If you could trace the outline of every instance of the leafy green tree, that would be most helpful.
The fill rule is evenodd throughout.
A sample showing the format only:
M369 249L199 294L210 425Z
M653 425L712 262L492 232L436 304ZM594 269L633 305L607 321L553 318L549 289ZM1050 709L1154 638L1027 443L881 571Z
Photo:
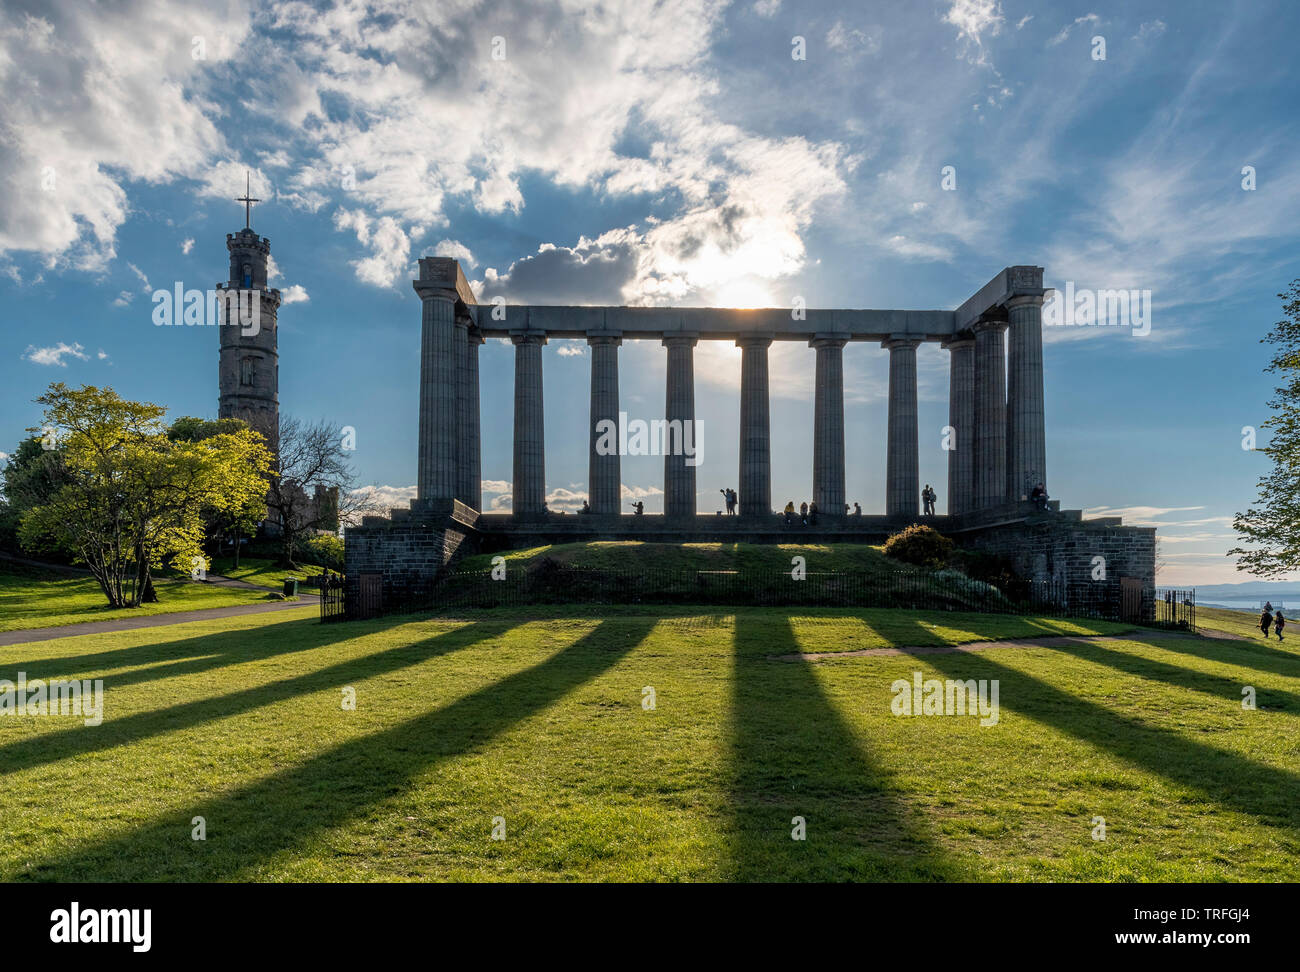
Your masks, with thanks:
M250 496L245 505L226 509L206 508L201 512L208 539L216 546L223 537L231 537L233 541L234 566L239 567L240 545L241 537L253 537L267 514L266 493L259 496ZM167 430L167 438L173 442L200 442L218 435L235 434L250 427L244 420L234 417L213 420L184 416L174 420Z
M22 517L26 512L52 496L67 480L60 451L50 439L32 437L23 440L9 458L0 474L5 500L0 506L0 545L15 552L19 549L18 530ZM47 556L56 553L57 546L52 537L33 537L32 544L26 549Z
M151 570L170 559L184 569L202 560L203 509L229 510L246 506L252 497L264 495L271 457L260 435L247 428L213 435L196 442L169 439L162 418L164 410L157 405L123 400L112 389L84 386L76 390L56 382L36 401L44 407L44 428L54 431L67 481L22 516L19 533L26 546L48 536L91 570L112 607L137 607L152 589Z
M1249 547L1235 547L1228 554L1238 556L1237 568L1259 576L1272 576L1300 569L1300 278L1292 282L1288 291L1278 295L1283 303L1284 316L1261 341L1274 346L1273 356L1266 371L1279 377L1280 382L1268 404L1273 415L1260 425L1271 432L1269 444L1256 450L1267 455L1272 464L1271 470L1259 480L1257 504L1234 517L1234 529Z

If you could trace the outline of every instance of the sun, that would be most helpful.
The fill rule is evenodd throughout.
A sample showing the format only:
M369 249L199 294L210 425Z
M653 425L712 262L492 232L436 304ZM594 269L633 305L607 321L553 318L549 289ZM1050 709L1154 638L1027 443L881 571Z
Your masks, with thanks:
M765 285L752 279L741 278L727 283L718 288L714 293L713 305L719 307L748 309L774 306L771 292Z

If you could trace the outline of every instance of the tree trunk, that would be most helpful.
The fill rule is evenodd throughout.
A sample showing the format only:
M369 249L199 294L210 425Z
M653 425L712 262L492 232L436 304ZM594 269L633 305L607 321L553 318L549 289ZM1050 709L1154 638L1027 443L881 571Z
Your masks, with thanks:
M234 544L233 565L236 570L239 566L240 544L240 531L237 525L234 532Z

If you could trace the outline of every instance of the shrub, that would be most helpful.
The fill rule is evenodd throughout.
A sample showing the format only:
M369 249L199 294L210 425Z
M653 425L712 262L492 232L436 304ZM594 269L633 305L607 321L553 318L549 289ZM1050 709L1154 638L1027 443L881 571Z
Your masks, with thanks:
M303 559L312 564L341 572L344 568L344 542L341 538L331 535L319 535L311 538L302 545L303 553Z
M914 524L888 538L882 550L888 556L904 562L921 566L940 567L947 563L954 550L954 543L929 526L918 524Z

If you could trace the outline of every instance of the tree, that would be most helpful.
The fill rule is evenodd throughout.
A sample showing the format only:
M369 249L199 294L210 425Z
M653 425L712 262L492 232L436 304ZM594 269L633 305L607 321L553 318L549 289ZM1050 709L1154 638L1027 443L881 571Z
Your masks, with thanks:
M1300 569L1300 278L1292 282L1288 291L1277 296L1283 301L1284 317L1261 342L1273 345L1275 352L1266 371L1279 376L1281 380L1268 404L1273 414L1260 426L1271 431L1269 445L1255 450L1269 456L1273 468L1259 480L1257 504L1234 517L1234 529L1251 548L1236 547L1227 553L1238 556L1237 568L1259 576L1272 576Z
M68 479L63 463L61 451L51 438L30 437L21 441L0 474L6 499L0 507L0 545L17 552L19 548L18 533L19 525L24 514L53 495ZM26 548L47 555L57 550L53 537L33 537L32 543Z
M334 532L366 505L366 495L356 489L355 475L340 427L326 422L306 424L294 417L285 417L280 422L278 475L271 478L267 501L273 520L280 532L281 558L284 565L295 566L294 558L302 543L319 530Z
M224 509L206 508L201 512L206 536L218 547L221 539L229 534L233 540L234 567L239 567L240 545L241 537L255 535L258 528L267 515L266 495L250 495L244 505ZM234 417L211 420L184 415L174 420L167 430L167 438L173 442L200 442L222 434L234 434L251 427L244 420Z
M36 401L45 407L44 424L57 441L66 481L22 516L19 533L26 547L47 536L89 568L113 607L137 607L152 588L151 570L170 558L186 569L202 559L203 509L225 511L245 507L251 499L263 495L271 458L260 435L247 428L214 435L196 442L169 439L162 421L164 410L157 405L123 400L112 389L84 386L75 390L56 382Z

